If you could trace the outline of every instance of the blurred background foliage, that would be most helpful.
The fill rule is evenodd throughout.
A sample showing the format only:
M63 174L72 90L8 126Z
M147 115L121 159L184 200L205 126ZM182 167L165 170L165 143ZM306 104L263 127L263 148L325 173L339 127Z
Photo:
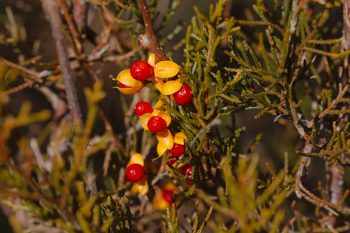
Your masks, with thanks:
M73 72L85 127L76 129L72 126L66 101L65 87L53 37L40 1L25 0L1 0L0 5L0 188L1 203L0 224L4 232L251 232L349 232L348 205L350 135L349 124L349 89L350 81L348 67L347 26L343 18L343 6L348 1L296 0L209 1L149 0L148 4L156 33L165 53L182 67L179 77L193 88L194 102L190 107L177 107L171 99L166 102L166 108L173 118L172 128L184 131L189 139L183 161L194 168L194 181L190 183L175 170L165 171L167 157L156 158L155 141L149 133L143 131L132 108L140 99L155 103L159 96L150 85L134 96L123 96L115 89L116 83L112 78L137 59L147 60L148 51L140 46L138 36L145 31L138 1L118 0L57 0L63 25L61 30L68 42L69 65ZM124 169L132 152L141 152L145 159L151 187L147 197L132 196L129 191L131 185L124 180ZM151 204L156 192L168 181L174 182L179 189L175 204L163 212L158 210ZM85 18L78 13L83 7Z

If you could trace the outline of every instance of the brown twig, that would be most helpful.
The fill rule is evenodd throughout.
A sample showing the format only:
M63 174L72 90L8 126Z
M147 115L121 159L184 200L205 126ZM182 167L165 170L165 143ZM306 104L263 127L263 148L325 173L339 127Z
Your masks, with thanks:
M147 48L151 52L155 54L158 60L167 60L167 57L163 51L154 32L153 26L153 22L152 22L146 0L140 0L140 10L142 14L144 22L146 33L147 34L143 34L139 35L139 40L141 44L144 48Z
M70 111L74 126L77 129L83 125L82 116L78 100L77 93L74 83L72 71L70 67L69 58L67 50L67 43L63 33L61 32L62 24L60 15L60 11L56 1L48 0L41 0L43 8L49 20L52 29L52 33L55 40L56 47L58 55L59 63L61 67L64 80L66 94L67 96L68 107Z
M327 210L332 214L335 216L338 216L337 209L338 209L336 205L327 201L324 200L318 197L312 193L307 189L304 187L301 180L304 173L304 169L307 167L310 162L310 158L308 157L303 157L300 162L298 169L296 173L295 188L295 192L298 198L303 198L311 203L312 203L317 206L321 207ZM311 153L312 149L312 145L308 143L307 142L303 150L303 153Z
M343 182L344 184L343 178L343 174L340 173L336 165L332 164L333 165L327 165L329 166L330 178L330 187L331 193L330 202L335 205L338 205L343 195Z
M70 37L72 41L73 47L77 56L80 67L82 68L86 76L89 77L89 81L90 81L89 85L92 86L93 82L99 79L89 68L89 63L90 61L85 58L84 51L84 47L82 46L83 42L78 30L74 24L68 11L68 7L64 0L60 0L60 7L62 8L65 20L67 23ZM114 144L123 154L125 150L124 147L120 141L117 134L114 130L112 126L110 121L106 115L106 110L101 103L98 103L99 110L99 114L105 126L106 131L111 132L115 141Z
M330 202L337 206L341 204L340 202L343 196L343 188L344 178L338 169L335 164L326 163L326 165L329 175L329 184ZM349 56L345 56L344 65L347 71L343 77L348 82L343 88L340 81L339 88L339 92L337 96L328 106L324 111L319 114L319 118L322 118L327 115L331 113L340 99L344 97L347 92L349 88L348 84L350 72L349 61ZM344 0L343 11L343 38L342 49L345 51L350 48L350 16L349 12L350 8L350 0ZM328 222L329 225L333 227L336 223L336 220L333 216Z
M43 85L46 77L52 73L50 72L43 72L39 73L33 70L31 70L21 65L16 64L11 62L7 60L2 60L1 62L13 68L18 70L24 74L27 79L27 76L30 80L26 81L23 83L17 86L2 92L3 95L8 96L19 92L27 88L34 87L44 95L51 104L54 111L54 118L57 119L61 117L65 112L67 107L65 102L60 98L58 94L54 93L51 89ZM34 84L39 84L37 86Z
M350 49L350 0L344 0L343 11L343 44L342 46L344 50L346 50Z
M30 80L28 81L27 81L17 86L7 90L1 93L4 94L2 95L8 96L19 92L25 89L33 86L35 82Z
M77 27L80 32L84 32L85 28L86 28L88 12L88 2L85 0L73 0L73 15L74 21Z
M121 153L125 153L125 148L122 142L120 141L119 136L114 130L112 126L111 121L107 118L106 113L106 111L101 104L98 105L99 109L99 115L101 118L104 124L105 130L109 132L110 132L113 137L114 141L113 144Z
M65 0L59 0L59 4L62 11L69 30L69 32L73 41L73 43L72 43L78 59L82 57L82 49L83 49L82 45L80 41L80 36L78 30L71 19L69 10Z

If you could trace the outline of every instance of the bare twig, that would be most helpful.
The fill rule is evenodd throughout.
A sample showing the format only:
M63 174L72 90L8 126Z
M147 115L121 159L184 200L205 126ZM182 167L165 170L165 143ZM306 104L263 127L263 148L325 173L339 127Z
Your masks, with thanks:
M84 0L73 0L73 17L77 27L80 32L82 32L85 30L87 22L88 10L88 1Z
M335 164L326 163L326 165L329 175L329 184L330 202L337 206L341 204L341 200L343 196L343 188L344 178L338 169ZM349 12L350 4L350 0L344 0L343 11L343 38L342 49L346 52L350 47L350 17ZM336 106L340 99L344 97L348 90L349 87L347 83L343 88L341 81L339 84L339 92L337 96L328 106L324 111L320 113L319 118L322 118L327 115L331 113ZM349 79L349 71L350 73L349 64L349 56L345 56L344 65L347 71L343 77L348 81ZM332 227L336 225L336 220L333 216L327 223Z
M295 192L298 198L303 198L317 206L321 207L327 210L332 214L335 216L338 216L337 209L338 209L336 205L332 203L326 201L318 197L305 188L302 183L302 177L304 173L304 169L307 167L310 162L310 158L306 157L303 157L300 162L298 169L296 173L295 188ZM313 146L307 142L303 150L303 153L311 153Z
M142 14L144 22L146 33L147 34L142 34L139 36L139 40L142 46L146 48L152 52L156 55L158 60L166 60L167 58L159 44L158 40L154 32L153 26L153 22L152 22L146 0L140 0L140 10Z
M68 54L67 49L67 43L63 33L61 31L62 27L62 23L61 21L59 8L56 1L48 0L41 0L43 8L49 20L52 29L52 33L55 40L58 56L59 62L61 67L65 85L65 89L67 97L68 105L75 128L76 127L80 127L83 125L82 120L82 116L78 100L77 93L74 83L72 71L70 67Z
M343 45L342 45L344 50L346 50L350 49L350 0L344 0L343 11Z
M73 43L72 43L78 59L82 57L82 45L80 41L80 37L79 33L70 16L70 13L67 5L65 0L59 0L59 4L64 16L64 18L68 26L69 32L70 32ZM79 0L75 2L80 2L80 0Z
M49 88L45 86L42 86L37 88L46 98L51 104L52 107L54 111L54 119L58 119L66 112L67 108L65 101L64 101L54 92Z
M54 111L54 118L57 119L63 115L66 111L66 103L55 93L49 88L43 85L45 82L45 78L53 72L45 70L39 73L33 70L31 70L21 65L13 63L7 60L1 60L1 62L13 68L18 70L24 74L26 74L22 76L31 79L17 86L2 92L2 94L8 96L19 92L27 88L34 87L44 95L51 104ZM40 84L37 86L34 84Z
M1 93L4 94L2 95L8 96L16 93L21 91L25 89L33 86L35 82L30 80L26 82L24 82L24 83L12 88L7 90Z
M140 49L140 47L137 47L124 54L117 55L113 55L107 56L102 59L105 61L111 61L120 62L125 60L135 55Z
M336 165L332 164L333 165L329 165L330 171L330 183L331 197L330 202L333 204L338 205L343 195L343 182L344 184L343 178L343 174L340 173Z
M108 169L109 167L112 154L113 151L115 146L114 142L113 143L113 140L109 146L106 151L105 156L103 163L103 174L105 177L108 173Z

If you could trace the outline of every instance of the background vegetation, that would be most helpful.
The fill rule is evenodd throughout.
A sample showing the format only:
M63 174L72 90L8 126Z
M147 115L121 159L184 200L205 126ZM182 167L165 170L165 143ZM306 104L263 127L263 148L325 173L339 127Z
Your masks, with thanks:
M0 187L1 205L0 224L3 232L289 232L349 232L349 199L350 107L350 72L349 62L350 46L350 1L295 0L213 1L149 0L147 4L152 22L148 21L146 10L139 7L147 1L115 0L43 0L39 1L5 0L0 2ZM167 155L157 159L154 136L143 130L133 109L137 101L144 100L155 103L160 95L150 85L134 96L123 96L114 88L117 84L111 79L137 59L146 60L149 52L157 52L158 59L170 58L181 65L180 79L192 86L193 100L191 106L179 107L169 100L165 106L173 119L172 128L184 131L188 138L186 154L182 160L193 167L193 182L189 182L174 169L166 170ZM125 167L134 151L142 153L149 173L150 190L146 196L131 195L130 188L124 177ZM165 211L157 210L152 202L157 191L170 181L178 188L175 203ZM144 43L140 36L153 43Z

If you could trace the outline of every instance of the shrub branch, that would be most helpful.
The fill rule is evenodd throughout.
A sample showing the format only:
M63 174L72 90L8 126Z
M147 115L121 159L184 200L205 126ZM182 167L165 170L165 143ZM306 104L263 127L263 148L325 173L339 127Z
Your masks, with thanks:
M143 17L146 34L143 34L139 35L139 40L142 46L150 51L156 55L158 60L166 60L167 58L160 45L156 36L153 28L153 24L146 1L147 0L140 0L140 10L142 14Z
M68 107L70 111L73 122L75 127L79 127L83 125L82 116L78 100L77 93L76 89L74 84L72 71L70 67L68 54L67 49L67 43L65 39L64 35L61 31L62 25L59 8L56 1L45 0L41 0L44 11L47 16L52 29L52 33L54 38L58 55L59 63L60 64L65 85L65 90L67 97Z

